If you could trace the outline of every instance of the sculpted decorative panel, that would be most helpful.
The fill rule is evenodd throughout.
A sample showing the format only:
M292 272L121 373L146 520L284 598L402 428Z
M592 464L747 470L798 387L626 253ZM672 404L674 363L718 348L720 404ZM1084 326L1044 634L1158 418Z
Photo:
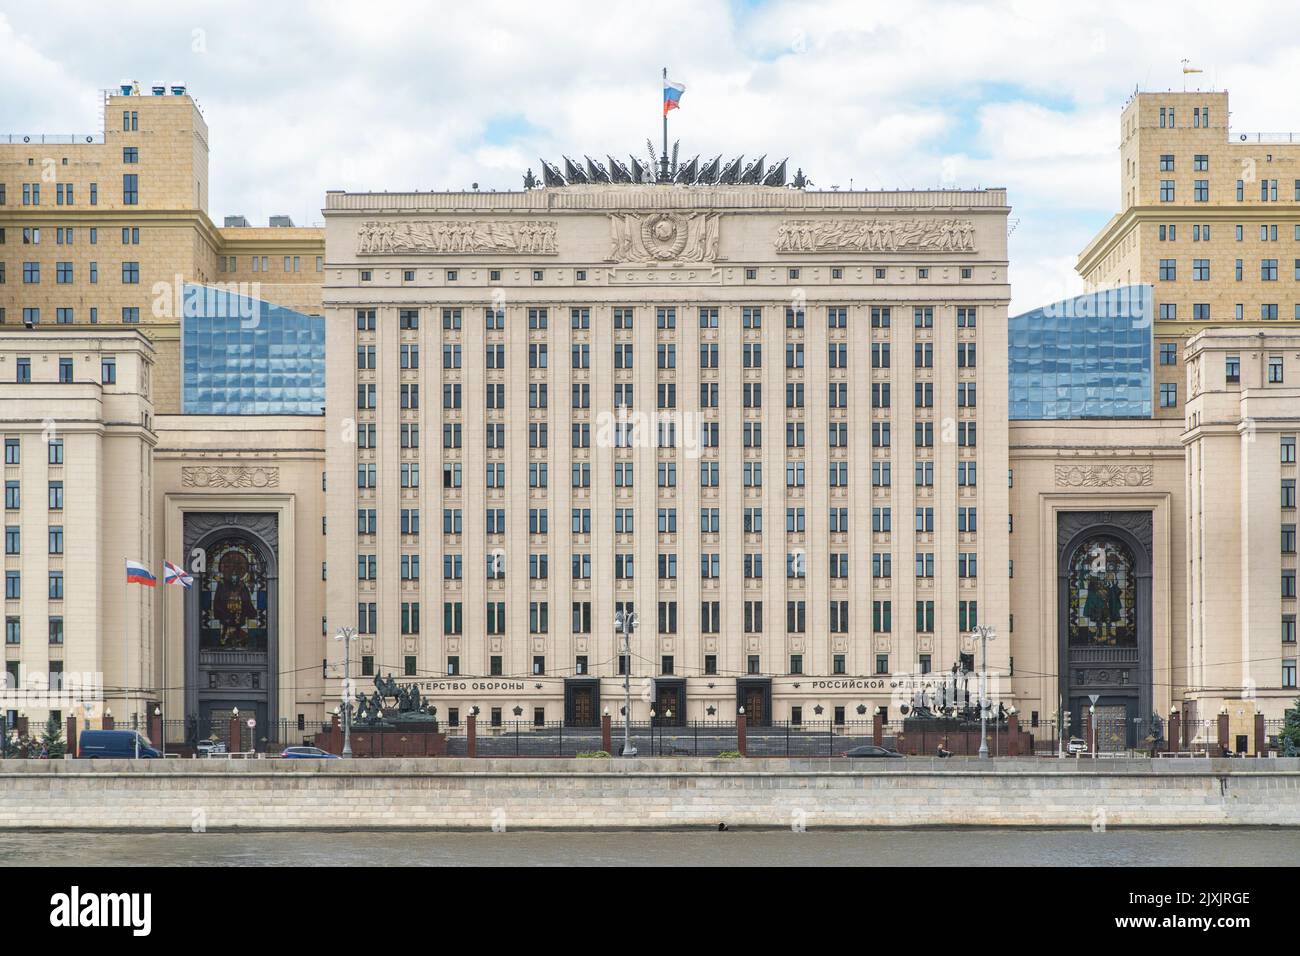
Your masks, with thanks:
M812 219L786 220L778 229L775 247L778 252L903 251L912 250L938 252L975 250L974 223L969 219L895 219L859 218L816 220Z
M1103 464L1101 465L1056 465L1055 470L1055 485L1063 487L1129 487L1150 486L1153 482L1153 467L1149 465L1121 465Z
M712 262L718 254L720 214L704 212L682 213L659 212L650 214L616 213L609 215L611 245L608 261L619 262Z
M555 221L530 220L446 221L391 221L375 220L363 223L358 234L358 254L418 253L423 254L462 254L467 253L553 255L557 253Z
M181 474L183 487L208 488L267 488L279 486L279 469L274 467L250 466L187 466L182 468Z

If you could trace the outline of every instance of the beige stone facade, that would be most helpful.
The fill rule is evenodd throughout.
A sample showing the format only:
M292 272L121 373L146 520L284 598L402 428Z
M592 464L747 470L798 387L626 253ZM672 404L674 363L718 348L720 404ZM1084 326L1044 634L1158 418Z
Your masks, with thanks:
M1293 134L1256 134L1231 129L1228 92L1139 93L1129 100L1120 117L1120 211L1081 252L1077 267L1088 290L1141 283L1153 284L1155 301L1155 351L1168 344L1180 353L1188 337L1205 327L1226 325L1265 331L1300 320L1300 137ZM1178 361L1156 364L1154 406L1157 418L1180 419L1187 396Z
M6 568L21 579L5 610L16 626L5 656L18 681L59 670L100 672L114 713L143 715L158 701L177 720L231 673L194 670L193 611L178 592L124 585L124 560L181 562L212 515L274 527L274 634L259 714L306 728L336 707L343 689L339 627L359 626L352 671L415 680L442 714L587 724L623 704L622 649L614 612L632 607L640 622L631 643L632 717L730 721L742 705L753 721L856 721L911 701L923 674L977 659L971 627L990 624L994 693L1044 735L1063 701L1061 555L1079 514L1149 533L1149 651L1138 660L1100 648L1089 665L1143 686L1142 707L1208 719L1227 707L1235 735L1251 727L1255 708L1276 719L1295 696L1296 338L1286 297L1298 248L1293 147L1228 139L1226 94L1139 95L1124 112L1122 210L1079 259L1090 288L1142 281L1155 286L1154 420L1007 422L1007 198L1004 191L840 192L753 186L573 185L494 193L327 193L324 228L216 226L207 217L207 126L188 95L107 97L105 130L84 142L1 140L0 428L6 443ZM155 301L180 276L183 282L238 283L266 301L326 317L326 416L182 416L179 322ZM123 203L125 175L137 175L138 203Z
M48 710L73 711L73 706L55 701L53 707L9 695L62 683L62 674L96 675L105 692L92 711L101 720L106 706L120 715L144 712L156 689L153 592L143 586L126 584L125 560L150 561L153 541L153 448L155 443L152 374L156 354L145 336L133 328L86 330L49 327L21 335L0 335L0 426L5 442L6 700L4 711L42 721Z
M104 95L100 131L81 135L0 134L0 324L21 328L26 324L106 325L139 324L158 354L155 402L160 413L180 411L180 353L176 285L245 282L253 296L307 313L319 314L324 245L320 228L216 227L208 215L209 129L194 99L187 94L125 95Z
M451 708L496 706L550 722L574 716L565 683L596 678L605 706L621 703L615 610L631 604L640 620L632 645L633 717L730 718L745 700L754 719L869 719L875 707L911 699L892 686L891 675L945 669L965 651L971 623L1006 628L1006 203L1003 191L836 193L761 187L627 186L566 186L509 194L328 194L326 212L328 558L327 615L332 627L366 616L360 655L377 670L429 679L428 692ZM991 666L1005 667L1009 646L993 644Z

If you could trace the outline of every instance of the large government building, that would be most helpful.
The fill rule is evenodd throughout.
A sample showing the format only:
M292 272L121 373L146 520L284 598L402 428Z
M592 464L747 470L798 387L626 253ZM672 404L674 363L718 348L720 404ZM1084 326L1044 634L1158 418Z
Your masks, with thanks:
M893 713L942 671L978 665L977 625L994 630L986 652L997 698L1045 734L1064 710L1074 726L1095 696L1110 748L1134 743L1155 714L1205 720L1227 709L1237 734L1295 700L1295 452L1300 402L1300 148L1228 131L1227 94L1136 94L1121 116L1121 210L1079 258L1088 295L1009 317L1006 190L820 191L781 164L563 161L515 192L327 192L322 229L208 218L207 124L184 87L127 85L105 94L102 131L79 136L0 136L0 426L5 442L7 716L86 711L87 704L37 692L87 674L102 686L100 708L129 718L164 710L175 742L220 726L236 708L281 741L325 718L343 695L343 648L351 646L352 674L413 680L451 724L475 707L491 718L587 727L620 708L627 675L635 720L731 720L742 706L751 724L867 721L881 706ZM192 589L162 583L164 559L192 574ZM126 582L129 560L153 570L156 588ZM626 643L613 624L619 611L639 622Z

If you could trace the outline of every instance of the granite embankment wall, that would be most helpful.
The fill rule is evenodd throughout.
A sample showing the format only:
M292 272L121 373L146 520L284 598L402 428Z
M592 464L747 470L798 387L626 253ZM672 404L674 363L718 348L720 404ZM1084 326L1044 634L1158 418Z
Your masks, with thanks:
M105 829L370 828L641 828L747 826L907 827L969 825L998 826L1259 825L1300 826L1300 759L975 760L705 759L612 759L380 759L314 762L292 760L0 761L0 829L67 828Z

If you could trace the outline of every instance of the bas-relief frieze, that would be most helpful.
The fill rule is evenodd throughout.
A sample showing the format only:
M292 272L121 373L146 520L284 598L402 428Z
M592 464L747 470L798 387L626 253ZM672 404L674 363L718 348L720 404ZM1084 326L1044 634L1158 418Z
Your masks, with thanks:
M1062 487L1109 488L1120 487L1141 487L1153 485L1153 465L1123 465L1101 464L1099 465L1055 465L1055 485Z
M778 227L775 247L777 252L916 251L941 252L975 250L975 233L973 220L953 218L903 219L854 218L850 219L809 219L787 220Z
M374 220L362 223L358 235L357 254L381 254L404 253L451 255L468 253L553 255L557 254L556 223L551 220L453 220L442 221L402 220L396 221Z

